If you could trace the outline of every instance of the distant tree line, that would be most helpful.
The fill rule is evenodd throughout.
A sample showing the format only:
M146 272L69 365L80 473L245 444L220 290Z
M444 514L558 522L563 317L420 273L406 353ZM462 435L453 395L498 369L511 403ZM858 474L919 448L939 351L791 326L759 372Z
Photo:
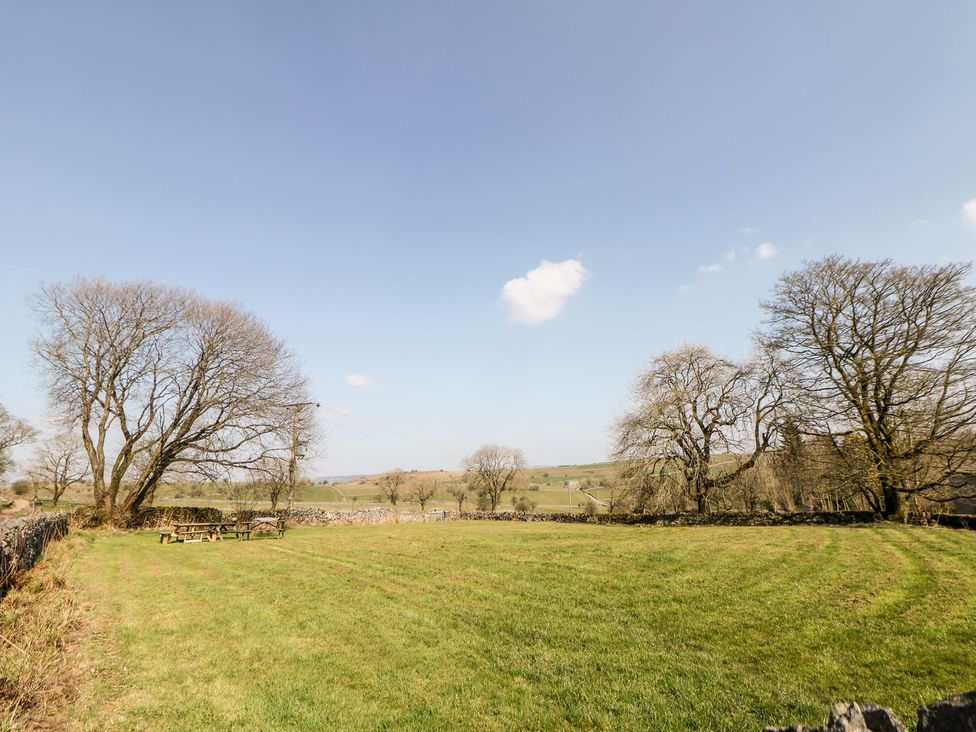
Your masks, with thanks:
M893 518L909 506L935 508L976 494L976 291L968 282L972 265L902 266L889 261L865 262L835 256L811 263L780 278L770 299L761 304L767 316L755 341L754 356L744 363L719 357L703 346L689 345L655 356L636 382L633 407L616 426L616 457L625 462L618 489L623 501L644 510L780 509L785 510L862 508Z
M782 276L763 308L765 315L748 360L727 359L700 345L686 345L654 356L636 381L632 407L615 426L615 457L622 462L618 478L600 485L607 510L803 510L870 509L891 518L908 509L939 509L961 499L976 498L976 290L969 282L972 265L902 266L887 260L867 263L834 255ZM203 480L234 487L233 501L269 500L273 508L292 501L297 458L320 439L308 402L307 383L293 354L255 316L234 305L208 300L192 292L148 282L112 283L98 278L42 286L32 303L42 328L32 345L45 382L56 430L36 447L23 493L45 491L56 504L74 482L90 484L99 519L125 525L168 479ZM486 443L464 460L461 479L408 481L402 470L380 477L380 500L416 502L423 511L440 490L464 508L497 511L508 493L516 510L532 510L532 501L515 493L525 487L525 456L517 449ZM35 429L0 406L0 476L11 467L11 451L37 438Z

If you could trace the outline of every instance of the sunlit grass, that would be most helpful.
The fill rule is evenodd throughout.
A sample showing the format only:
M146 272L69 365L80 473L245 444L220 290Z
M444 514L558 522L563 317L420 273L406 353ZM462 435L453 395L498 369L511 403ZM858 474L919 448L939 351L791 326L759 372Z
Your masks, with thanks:
M160 546L153 535L98 534L72 573L101 633L79 653L106 668L84 692L76 721L96 728L489 729L579 728L744 730L770 723L819 722L830 702L853 698L893 706L909 720L917 704L976 686L976 534L885 525L866 528L650 528L484 522L451 522L294 530L282 540Z

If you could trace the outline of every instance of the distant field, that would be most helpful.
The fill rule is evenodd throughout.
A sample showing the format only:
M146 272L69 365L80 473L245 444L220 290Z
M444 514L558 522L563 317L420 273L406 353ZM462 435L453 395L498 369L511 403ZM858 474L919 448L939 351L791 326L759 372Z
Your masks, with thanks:
M499 510L511 509L513 496L523 496L535 503L538 511L562 512L581 512L589 499L573 484L567 488L565 484L572 481L581 482L589 478L595 484L602 480L613 478L618 467L614 462L592 464L531 468L526 471L526 481L521 490L504 495ZM338 483L305 485L302 490L297 504L324 508L349 510L390 504L378 499L380 489L377 483L378 474ZM212 506L229 510L233 507L219 484L165 484L156 489L155 505ZM410 484L422 480L437 482L438 489L428 508L456 508L456 503L446 490L448 483L460 479L462 471L409 472L401 508L408 510L419 508L409 498ZM69 508L91 502L91 490L79 486L70 489L62 499L62 504ZM591 492L598 498L605 498L606 491L597 487ZM470 500L465 508L470 510L475 506ZM258 507L270 505L263 502Z
M886 525L863 528L651 528L509 523L450 522L293 530L280 540L161 546L153 534L89 533L89 545L73 563L68 577L90 609L93 634L77 649L78 663L96 668L73 715L76 725L99 729L545 729L757 730L764 724L819 723L831 701L854 698L889 705L911 720L916 704L976 686L976 533Z

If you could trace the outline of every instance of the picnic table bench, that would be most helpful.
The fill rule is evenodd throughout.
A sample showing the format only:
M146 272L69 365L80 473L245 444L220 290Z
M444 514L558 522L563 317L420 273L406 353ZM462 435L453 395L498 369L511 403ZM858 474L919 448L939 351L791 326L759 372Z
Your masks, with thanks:
M166 544L181 541L185 543L201 542L205 540L213 542L223 539L223 534L233 532L238 539L250 539L251 533L268 532L276 533L280 539L285 533L285 519L277 516L267 516L238 521L188 522L173 522L171 529L160 529L160 544Z
M277 533L278 538L282 538L285 531L285 520L283 517L271 516L265 517L255 517L249 520L239 522L235 530L239 539L242 535L245 539L250 539L251 533L257 533L263 531Z
M215 521L213 522L173 522L172 529L168 530L160 530L160 543L165 544L175 541L182 541L186 543L207 540L213 542L223 538L223 534L231 531L237 522L233 521Z

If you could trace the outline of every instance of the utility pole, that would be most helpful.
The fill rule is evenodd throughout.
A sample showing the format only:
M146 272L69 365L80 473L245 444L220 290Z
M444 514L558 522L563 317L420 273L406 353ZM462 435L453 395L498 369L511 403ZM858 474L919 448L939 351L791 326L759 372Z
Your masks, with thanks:
M299 438L300 422L299 417L302 409L312 406L319 408L319 403L309 401L283 405L292 410L290 457L288 469L288 503L285 517L290 516L296 486L298 469L298 460L305 455L299 455Z

